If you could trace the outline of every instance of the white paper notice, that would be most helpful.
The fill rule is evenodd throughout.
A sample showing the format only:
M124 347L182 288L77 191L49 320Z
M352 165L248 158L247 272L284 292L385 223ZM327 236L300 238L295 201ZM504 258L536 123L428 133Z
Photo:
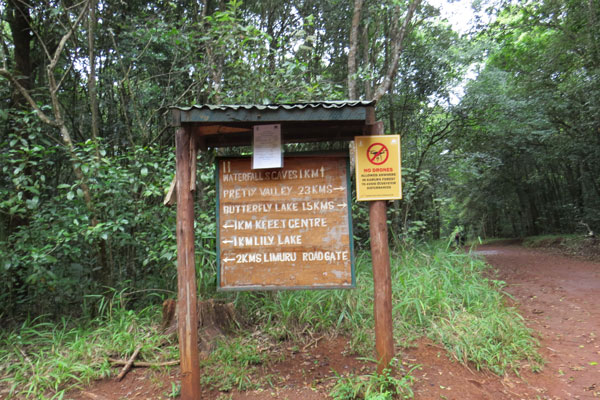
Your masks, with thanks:
M270 125L260 125L254 126L253 149L253 158L252 169L283 168L283 162L281 136L281 124L272 124Z

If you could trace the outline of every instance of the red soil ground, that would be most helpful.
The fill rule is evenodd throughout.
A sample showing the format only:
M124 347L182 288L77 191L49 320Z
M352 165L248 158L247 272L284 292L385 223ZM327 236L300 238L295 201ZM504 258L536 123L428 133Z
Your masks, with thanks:
M485 245L476 251L496 268L497 278L507 283L506 291L540 341L540 351L546 363L540 373L524 372L521 376L509 375L502 378L487 372L479 372L452 359L442 347L426 340L419 341L414 348L397 350L405 365L421 365L413 374L417 380L413 387L416 399L600 399L600 308L600 263L578 260L539 250L526 249L516 245ZM374 368L372 363L362 361L345 353L347 342L344 338L322 339L303 349L280 348L285 360L265 367L260 374L272 375L273 385L262 390L239 393L204 392L204 399L297 399L310 400L325 399L336 379L334 372L361 374L371 373ZM173 382L178 383L177 368L167 374L143 369L133 369L122 382L106 381L97 382L84 390L71 393L67 398L76 400L169 399Z

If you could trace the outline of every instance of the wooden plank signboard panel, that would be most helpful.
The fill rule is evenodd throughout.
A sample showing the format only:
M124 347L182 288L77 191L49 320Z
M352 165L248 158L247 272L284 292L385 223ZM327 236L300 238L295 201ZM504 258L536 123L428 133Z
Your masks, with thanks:
M217 220L218 290L308 289L351 288L355 285L351 218L349 207L350 202L348 186L349 172L348 158L344 156L320 155L312 156L285 156L282 169L251 170L251 158L218 158L217 163Z

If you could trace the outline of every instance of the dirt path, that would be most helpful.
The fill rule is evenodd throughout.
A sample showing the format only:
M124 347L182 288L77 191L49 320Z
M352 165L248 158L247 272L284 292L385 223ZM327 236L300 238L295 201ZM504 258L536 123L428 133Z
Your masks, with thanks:
M486 259L497 271L495 278L507 282L506 291L511 295L529 327L536 331L541 345L540 351L546 363L542 373L525 372L519 377L512 375L500 378L490 373L478 372L449 358L445 349L427 340L420 341L414 349L398 349L398 355L406 365L421 365L420 369L413 371L416 381L413 387L416 400L447 399L488 400L539 399L600 399L600 271L600 263L587 262L521 247L508 245L487 245L479 247L476 253ZM292 351L282 348L283 361L266 367L260 374L272 376L273 387L252 392L236 393L205 392L203 399L266 399L313 400L328 399L327 395L336 379L332 370L342 373L366 374L373 371L373 365L346 354L346 339L338 338L334 340L325 339L300 351ZM154 399L168 399L172 382L179 381L176 368L167 376L135 369L121 384L110 381L99 382L82 392L74 393L66 398L79 400Z
M481 246L477 252L483 256L498 270L498 279L507 282L506 292L513 296L517 306L530 327L539 333L541 345L541 351L546 361L543 373L538 374L529 374L524 376L531 386L538 390L541 398L554 399L589 399L600 398L600 313L600 263L581 261L537 250L524 249L518 246L490 246Z

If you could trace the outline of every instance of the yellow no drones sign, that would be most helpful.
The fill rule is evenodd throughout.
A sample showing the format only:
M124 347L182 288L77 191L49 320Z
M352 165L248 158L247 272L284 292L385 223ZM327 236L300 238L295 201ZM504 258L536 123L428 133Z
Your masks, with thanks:
M388 200L402 199L401 176L401 166L400 135L375 135L373 136L359 136L355 137L355 146L357 201Z

